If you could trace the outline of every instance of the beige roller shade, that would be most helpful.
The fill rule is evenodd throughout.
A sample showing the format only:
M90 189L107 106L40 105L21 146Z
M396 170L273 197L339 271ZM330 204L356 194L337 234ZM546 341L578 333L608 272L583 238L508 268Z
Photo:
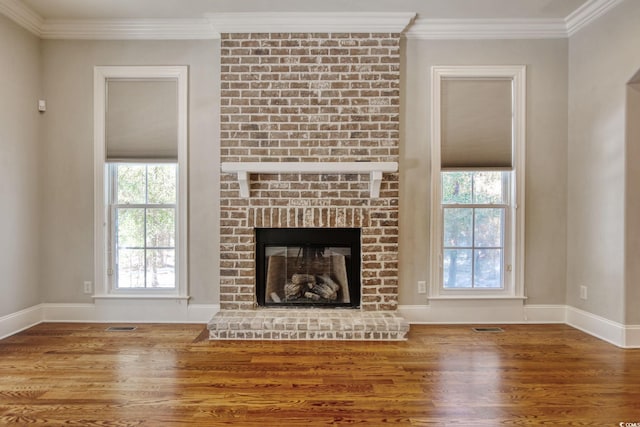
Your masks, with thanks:
M110 161L125 160L148 159L177 160L178 156L178 122L177 81L172 79L138 79L107 79L106 124L106 159Z
M513 143L512 130L512 81L508 79L472 79L446 78L441 81L441 165L443 169L450 168L513 168L512 147Z

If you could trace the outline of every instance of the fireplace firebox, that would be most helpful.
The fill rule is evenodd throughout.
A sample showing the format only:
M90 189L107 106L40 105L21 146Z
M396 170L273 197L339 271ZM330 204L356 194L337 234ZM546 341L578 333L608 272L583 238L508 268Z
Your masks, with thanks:
M256 228L256 293L258 305L268 307L279 307L356 308L360 306L361 232L360 228Z

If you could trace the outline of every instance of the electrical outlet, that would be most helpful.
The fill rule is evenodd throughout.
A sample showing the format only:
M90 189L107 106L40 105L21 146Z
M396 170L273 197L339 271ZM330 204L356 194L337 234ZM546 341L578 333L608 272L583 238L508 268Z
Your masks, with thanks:
M426 294L427 291L426 286L426 281L419 281L417 282L418 288L418 293L421 294Z
M92 282L90 281L84 281L84 285L83 283L84 288L83 289L85 294L91 294L93 291L92 286Z
M580 299L585 300L587 300L587 287L583 285L581 286L580 287Z

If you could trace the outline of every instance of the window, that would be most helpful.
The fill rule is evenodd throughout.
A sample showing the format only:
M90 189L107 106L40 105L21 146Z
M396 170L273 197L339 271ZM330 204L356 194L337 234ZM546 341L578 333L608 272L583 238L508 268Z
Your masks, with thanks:
M508 201L509 173L497 171L448 171L442 173L443 285L444 289L471 289L475 288L504 289L504 272L510 268L505 265L506 254L505 239L505 225L509 214Z
M187 298L187 66L101 66L94 68L94 181L95 298Z
M159 288L172 289L176 287L176 263L177 164L134 164L112 163L108 167L110 190L110 227L112 237L108 273L115 289L132 289Z
M489 297L521 298L524 294L524 124L525 66L434 66L432 70L432 155L431 280L430 298L466 298Z

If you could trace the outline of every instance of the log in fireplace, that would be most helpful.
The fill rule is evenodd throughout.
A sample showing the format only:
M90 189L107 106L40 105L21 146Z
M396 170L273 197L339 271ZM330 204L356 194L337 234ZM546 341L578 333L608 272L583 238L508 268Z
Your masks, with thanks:
M260 306L277 307L356 308L360 307L361 281L360 275L361 267L361 230L357 228L256 228L256 291L257 301Z

